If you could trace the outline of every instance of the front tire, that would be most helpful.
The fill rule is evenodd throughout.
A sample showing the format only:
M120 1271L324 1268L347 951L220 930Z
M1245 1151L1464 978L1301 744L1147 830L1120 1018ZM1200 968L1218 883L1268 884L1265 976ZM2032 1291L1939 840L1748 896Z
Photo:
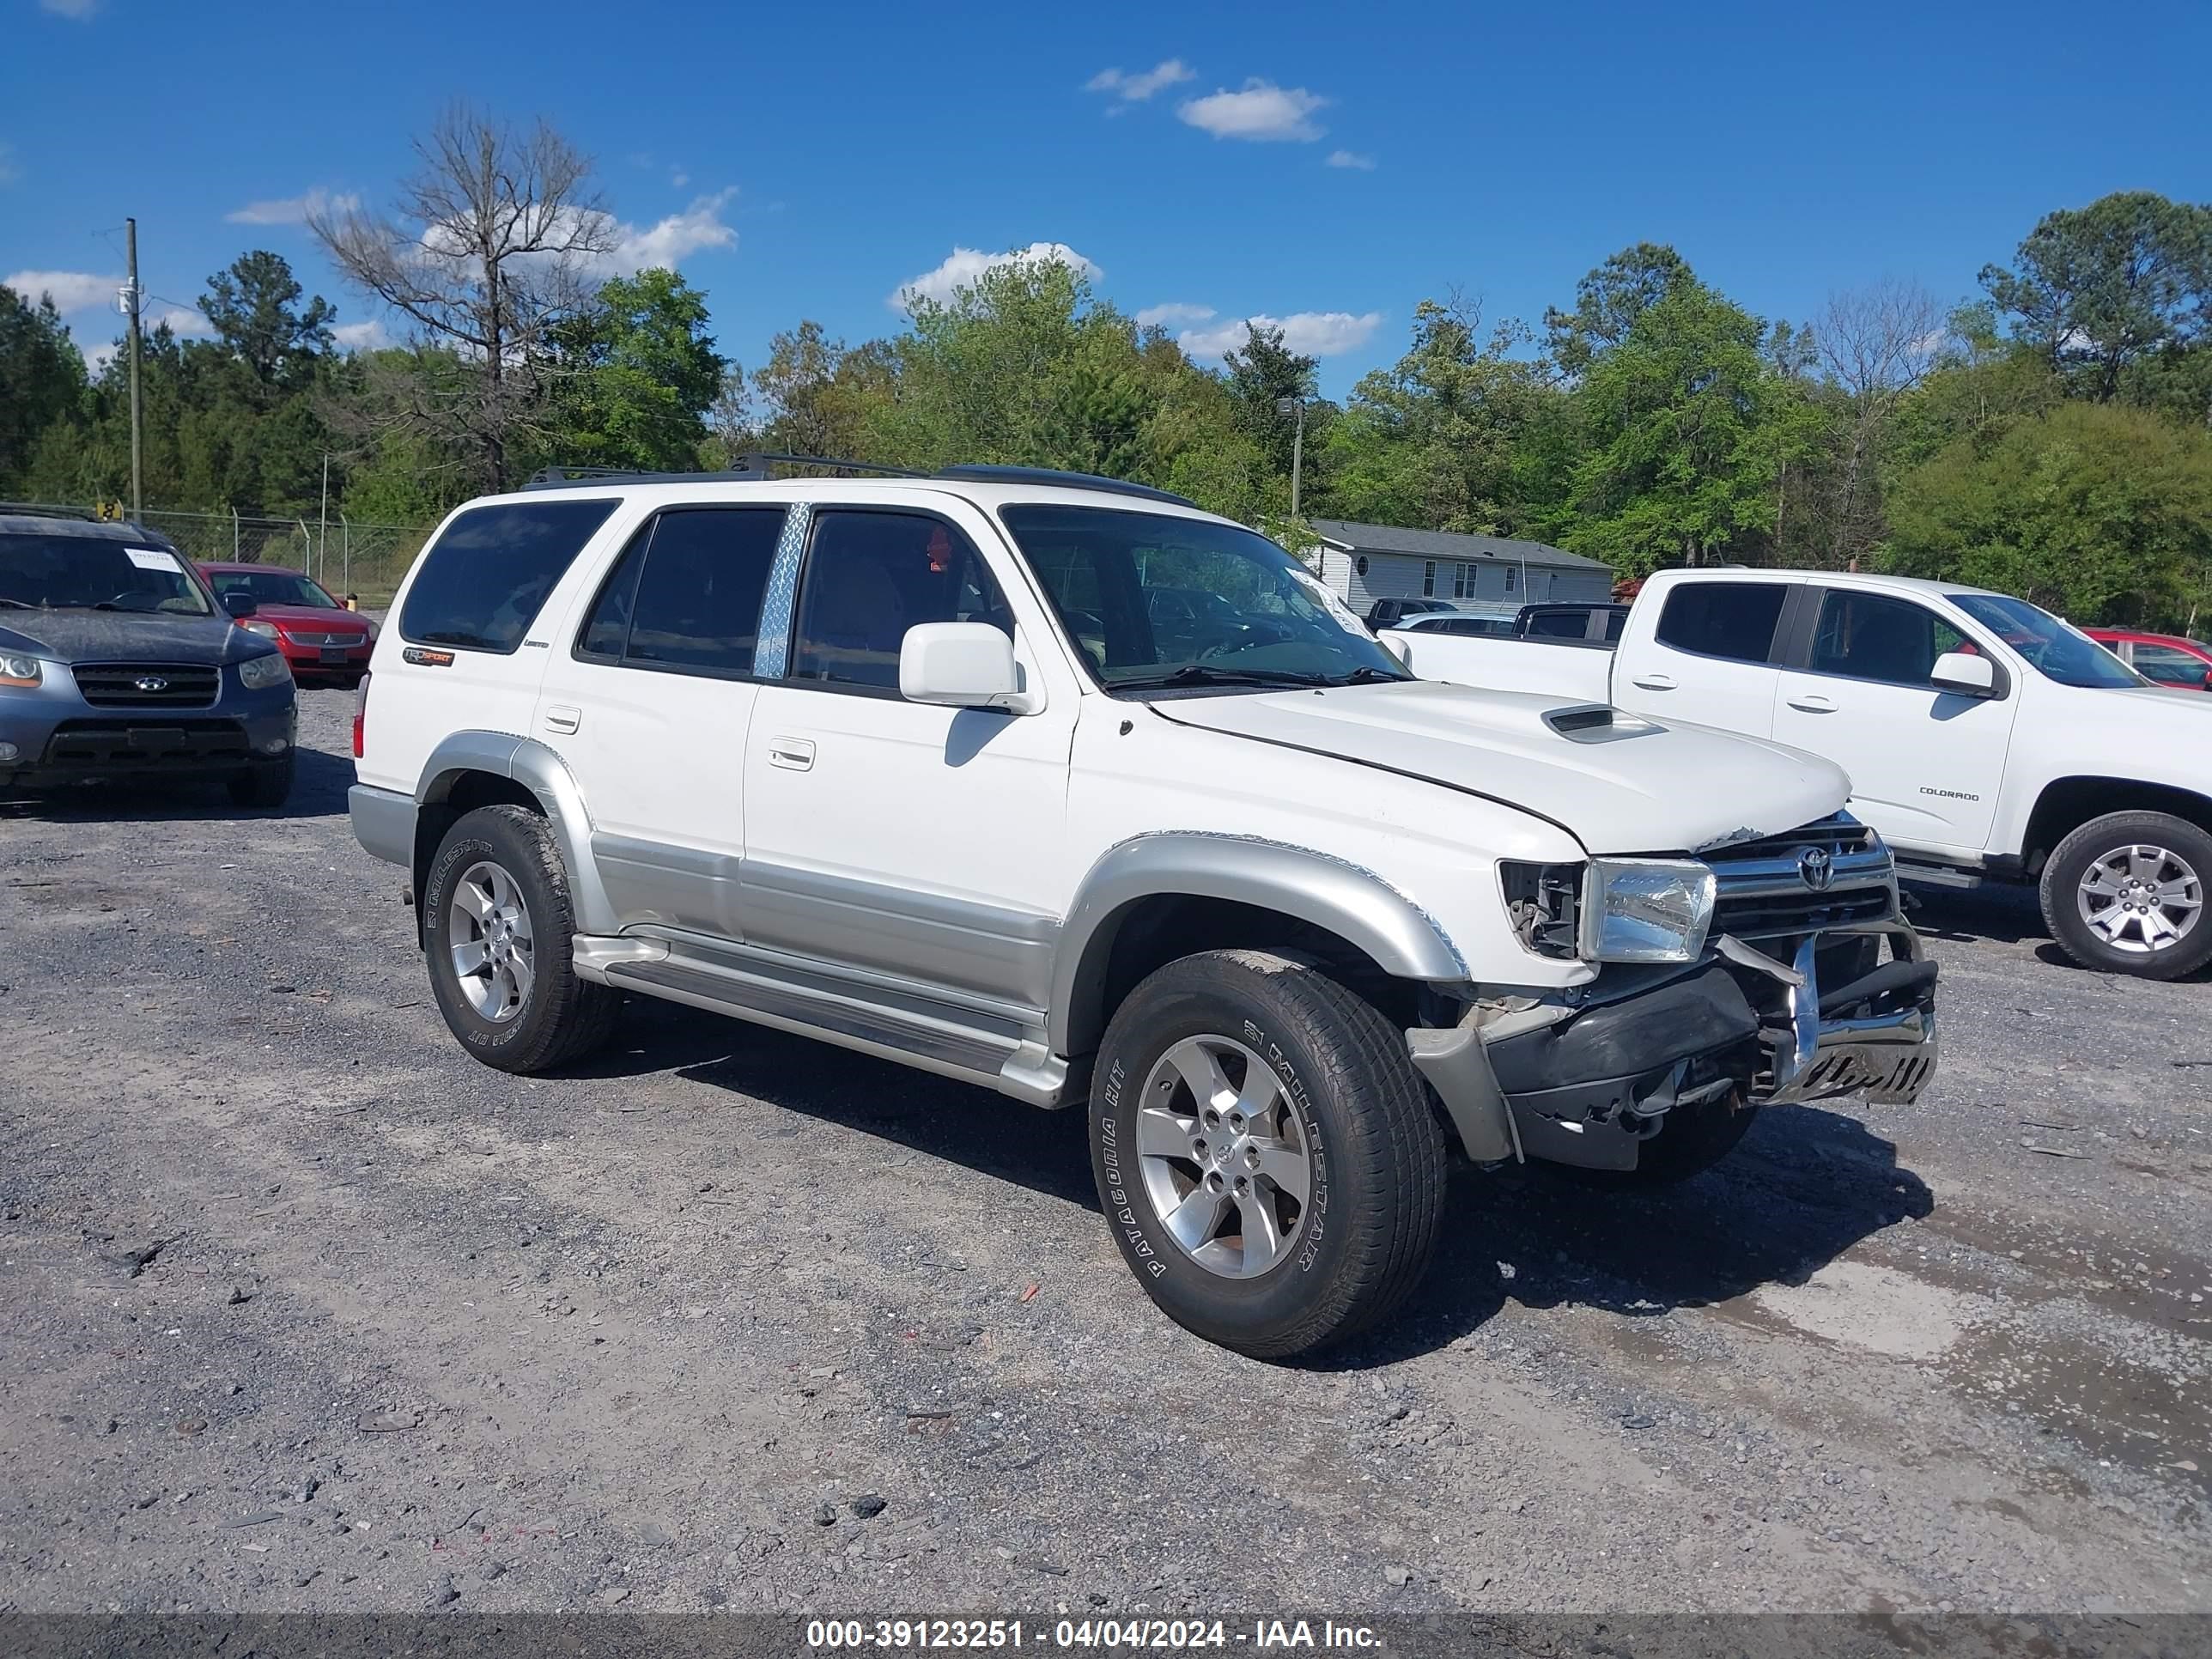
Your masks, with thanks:
M256 763L247 770L228 780L228 790L233 804L243 809L269 811L279 809L287 803L294 785L296 769L295 750L275 763Z
M620 994L574 974L571 943L576 927L560 851L544 817L519 805L500 805L471 811L453 825L432 860L421 902L423 943L434 999L453 1034L475 1059L498 1069L526 1076L580 1059L603 1044L611 1033Z
M1286 1359L1349 1338L1390 1313L1419 1282L1436 1245L1445 1185L1444 1144L1400 1030L1376 1008L1315 966L1279 955L1243 950L1206 952L1169 963L1140 983L1115 1012L1096 1060L1091 1113L1093 1167L1103 1207L1125 1260L1151 1297L1170 1317L1206 1340L1261 1359Z
M2155 811L2124 811L2093 819L2063 839L2045 866L2039 886L2042 915L2055 939L2077 964L2106 972L2163 981L2185 975L2212 960L2212 921L2205 915L2206 884L2212 880L2212 835L2186 820Z

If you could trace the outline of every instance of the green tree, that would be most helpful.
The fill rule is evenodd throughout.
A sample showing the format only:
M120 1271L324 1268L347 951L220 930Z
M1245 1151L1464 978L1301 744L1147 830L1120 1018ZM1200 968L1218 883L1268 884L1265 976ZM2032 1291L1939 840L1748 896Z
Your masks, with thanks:
M1292 467L1297 428L1297 413L1284 414L1281 405L1284 399L1295 398L1309 402L1304 418L1307 453L1316 456L1324 444L1332 407L1316 401L1318 358L1289 350L1281 327L1262 327L1248 322L1246 344L1224 355L1228 386L1237 425L1275 470L1287 476Z
M1545 319L1549 355L1562 372L1573 376L1585 373L1596 359L1626 338L1644 314L1669 295L1697 280L1687 264L1672 246L1644 242L1618 252L1586 275L1577 284L1576 307L1571 312L1548 309Z
M1782 497L1778 489L1784 465L1803 460L1816 445L1820 416L1799 381L1778 371L1770 356L1771 331L1764 323L1702 283L1680 281L1638 313L1626 331L1595 358L1573 395L1583 451L1569 470L1569 512L1559 522L1565 546L1637 574L1670 562L1702 563L1773 530Z
M1560 394L1548 384L1540 364L1514 353L1528 341L1526 331L1509 322L1483 335L1479 310L1455 301L1424 301L1416 307L1409 349L1395 365L1364 375L1328 431L1325 451L1325 505L1329 512L1357 520L1480 533L1512 533L1527 527L1518 452Z
M721 392L724 363L709 333L706 296L671 270L650 269L633 277L605 282L590 305L561 324L553 337L561 371L554 378L542 447L551 462L653 470L695 470L707 434L706 415Z
M2043 356L2074 392L2101 401L2160 402L2162 394L2181 390L2198 419L2212 412L2201 396L2207 385L2201 354L2212 348L2212 206L2176 203L2153 191L2109 194L2081 210L2060 210L2045 216L2019 247L2012 269L1985 265L1980 280L1995 304L2010 318L2014 336Z
M198 303L221 343L265 386L295 387L312 377L317 359L331 348L331 324L336 312L321 296L314 296L302 309L297 306L303 291L286 260L273 252L253 249L211 277Z
M73 422L85 393L87 380L84 362L49 296L41 295L36 301L0 285L0 493L20 493L30 470L33 452L45 432Z
M1897 479L1891 491L1887 568L1905 574L1960 581L2021 595L2082 623L2106 622L2185 627L2202 617L2212 595L2212 435L2142 411L2071 400L1983 436L1966 435Z

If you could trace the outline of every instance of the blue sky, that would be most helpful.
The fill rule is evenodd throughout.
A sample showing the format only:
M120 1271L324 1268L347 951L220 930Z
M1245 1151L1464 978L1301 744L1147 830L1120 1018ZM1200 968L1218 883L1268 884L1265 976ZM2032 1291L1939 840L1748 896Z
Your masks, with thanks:
M360 342L385 323L325 266L298 216L314 192L384 204L411 164L410 139L454 99L550 123L592 156L630 261L673 262L709 296L723 351L753 366L772 333L811 316L854 343L896 325L890 299L904 285L1009 249L1056 245L1094 268L1099 291L1127 311L1158 316L1207 355L1248 316L1273 317L1322 359L1329 393L1401 352L1414 303L1457 289L1492 317L1537 319L1604 255L1639 239L1673 242L1705 278L1765 316L1811 317L1831 291L1887 275L1919 280L1945 301L1968 296L1984 262L2005 259L2042 212L2129 187L2212 200L2212 5L1732 5L1220 4L684 6L645 0L178 5L171 0L0 0L0 281L53 289L83 344L112 337L125 215L137 216L149 316L190 313L208 274L257 245L282 252Z

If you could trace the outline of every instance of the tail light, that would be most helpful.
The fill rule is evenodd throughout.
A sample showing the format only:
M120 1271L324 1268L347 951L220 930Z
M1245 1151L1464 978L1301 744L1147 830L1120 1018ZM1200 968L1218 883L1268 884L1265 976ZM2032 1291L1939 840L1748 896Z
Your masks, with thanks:
M365 672L362 676L358 685L352 727L351 748L353 757L357 760L363 757L364 749L366 714L372 676Z

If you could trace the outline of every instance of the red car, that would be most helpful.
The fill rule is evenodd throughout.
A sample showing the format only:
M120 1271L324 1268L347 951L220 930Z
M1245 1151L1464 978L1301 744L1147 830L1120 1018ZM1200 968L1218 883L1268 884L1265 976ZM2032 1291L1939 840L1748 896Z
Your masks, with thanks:
M2083 629L2088 637L2104 645L2144 677L2167 689L2212 692L2212 645L2191 638L2126 629L2093 628Z
M347 609L307 574L297 571L258 564L207 562L198 567L220 597L243 591L256 602L255 613L236 625L275 641L300 683L355 686L367 671L377 629L373 620Z

